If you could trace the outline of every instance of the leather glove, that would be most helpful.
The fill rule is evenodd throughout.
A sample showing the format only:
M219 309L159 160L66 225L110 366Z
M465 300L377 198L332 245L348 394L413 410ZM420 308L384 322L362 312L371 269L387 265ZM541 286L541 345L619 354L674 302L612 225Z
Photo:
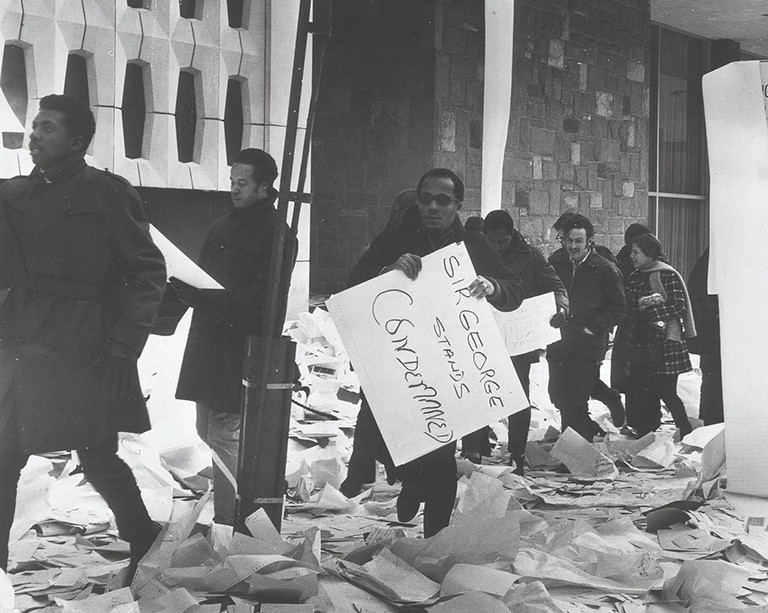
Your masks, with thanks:
M191 307L195 307L199 301L202 293L202 290L186 283L172 276L169 281L178 299L181 303Z
M558 309L557 313L550 318L550 325L554 328L559 328L567 323L567 315L566 311L562 309Z

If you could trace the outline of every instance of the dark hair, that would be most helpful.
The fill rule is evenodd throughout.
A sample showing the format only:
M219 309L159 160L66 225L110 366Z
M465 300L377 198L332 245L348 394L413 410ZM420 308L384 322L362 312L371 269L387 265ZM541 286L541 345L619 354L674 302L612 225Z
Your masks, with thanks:
M664 261L666 259L664 254L662 245L654 235L650 233L646 233L637 236L632 239L632 243L645 255L655 260L660 260Z
M443 168L435 168L428 171L422 176L417 185L416 193L420 193L425 180L430 177L451 179L453 186L453 195L456 200L463 203L464 197L464 183L458 175L449 169Z
M561 214L559 218L554 222L553 227L557 232L561 232L564 227L566 222L578 213L571 209Z
M480 232L482 233L484 230L484 224L482 216L469 216L464 223L465 230Z
M593 238L594 234L594 227L588 218L580 214L574 214L566 219L560 231L565 237L572 229L585 229L587 239Z
M267 182L270 186L274 182L278 175L278 171L276 163L273 157L261 149L249 148L239 152L233 162L253 166L253 180L258 183L263 182Z
M89 107L85 104L75 99L68 96L54 94L50 94L40 99L39 106L39 110L50 111L57 111L62 113L65 127L70 136L80 136L83 140L84 145L83 152L88 148L95 132L95 121L94 116Z
M514 231L514 222L509 213L505 210L494 210L487 214L484 221L484 230L486 233L493 230L504 229L511 235Z
M624 240L626 245L630 245L635 237L644 234L649 234L650 230L644 225L639 223L633 223L628 226L625 231L624 236Z

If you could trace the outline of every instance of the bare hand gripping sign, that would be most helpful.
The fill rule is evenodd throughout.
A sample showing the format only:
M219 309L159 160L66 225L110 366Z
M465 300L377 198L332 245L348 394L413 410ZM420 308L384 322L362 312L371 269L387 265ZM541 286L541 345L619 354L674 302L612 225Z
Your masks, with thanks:
M489 304L470 295L468 286L477 276L463 242L450 245L422 258L422 270L414 282L398 271L390 272L333 296L326 302L395 464L399 465L417 458L443 445L529 406L512 365Z

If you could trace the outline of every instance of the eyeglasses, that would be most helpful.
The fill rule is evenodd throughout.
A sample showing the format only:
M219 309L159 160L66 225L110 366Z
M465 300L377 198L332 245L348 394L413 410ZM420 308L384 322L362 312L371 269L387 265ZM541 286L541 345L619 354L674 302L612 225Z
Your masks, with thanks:
M420 204L427 206L434 200L438 205L443 207L447 206L453 202L458 202L457 199L446 194L432 194L428 192L419 192L416 197Z

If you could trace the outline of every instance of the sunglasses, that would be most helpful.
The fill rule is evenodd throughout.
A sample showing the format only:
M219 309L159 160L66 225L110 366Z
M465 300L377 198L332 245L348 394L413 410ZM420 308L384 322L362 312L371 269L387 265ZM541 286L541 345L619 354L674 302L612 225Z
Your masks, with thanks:
M419 203L425 206L430 204L434 200L440 206L447 206L451 203L457 200L453 197L446 194L436 194L434 195L428 192L419 192L416 196Z

